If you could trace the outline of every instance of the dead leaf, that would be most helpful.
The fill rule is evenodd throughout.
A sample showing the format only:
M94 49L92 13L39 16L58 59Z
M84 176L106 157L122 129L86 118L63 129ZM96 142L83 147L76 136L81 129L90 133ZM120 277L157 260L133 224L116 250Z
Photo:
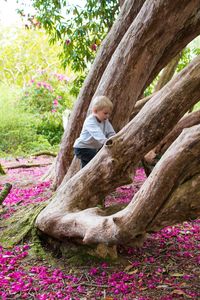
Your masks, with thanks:
M181 277L185 275L186 274L180 273L170 273L170 276L179 277Z
M128 271L133 268L133 265L129 265L127 266L126 266L124 270L125 272Z
M182 295L185 296L189 298L193 298L192 297L184 292L185 291L179 290L174 290L173 289L172 294Z
M138 269L136 269L127 273L131 275L134 274L138 272Z

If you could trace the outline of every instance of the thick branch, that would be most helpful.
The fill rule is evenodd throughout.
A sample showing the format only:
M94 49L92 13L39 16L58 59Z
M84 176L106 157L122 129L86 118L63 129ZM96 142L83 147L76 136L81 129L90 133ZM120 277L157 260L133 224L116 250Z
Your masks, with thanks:
M23 164L25 163L21 164L8 165L7 164L6 169L13 169L22 168L26 168L41 167L46 166L52 164L49 162L47 163L33 163Z
M1 206L3 202L9 193L10 193L12 186L10 183L6 183L4 186L2 191L0 191L0 204Z
M193 112L183 117L177 124L173 129L155 148L155 152L161 155L165 154L164 153L180 134L183 130L183 129L191 127L195 125L200 124L200 109L199 111Z
M113 101L114 107L112 118L112 123L117 131L127 124L129 120L131 111L132 111L138 98L146 86L150 77L152 78L155 66L159 69L157 73L162 69L163 65L162 61L164 60L163 54L169 46L177 51L175 55L185 46L185 40L181 34L183 41L180 39L178 45L175 41L177 37L181 33L188 34L187 27L200 9L200 1L194 1L190 2L186 1L181 1L181 8L179 0L172 1L160 0L158 1L146 1L142 7L136 18L130 26L113 55L102 77L95 95L105 94ZM165 62L170 62L171 58L171 52L166 54ZM198 20L200 28L200 15ZM172 41L176 46L172 46Z
M164 153L175 140L180 134L183 130L184 128L188 128L198 124L200 124L200 110L191 113L187 115L182 118L168 135L164 137L164 139L153 149L146 155L145 154L145 159L148 163L153 164L154 164L154 158L157 156L161 157Z

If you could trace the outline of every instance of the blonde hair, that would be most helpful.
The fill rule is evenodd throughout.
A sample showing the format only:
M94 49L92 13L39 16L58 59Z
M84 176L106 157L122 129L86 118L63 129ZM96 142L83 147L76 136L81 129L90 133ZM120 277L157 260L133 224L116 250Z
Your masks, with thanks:
M112 112L113 106L113 104L109 98L105 96L99 96L95 97L92 101L92 109L100 110L105 108L109 108Z

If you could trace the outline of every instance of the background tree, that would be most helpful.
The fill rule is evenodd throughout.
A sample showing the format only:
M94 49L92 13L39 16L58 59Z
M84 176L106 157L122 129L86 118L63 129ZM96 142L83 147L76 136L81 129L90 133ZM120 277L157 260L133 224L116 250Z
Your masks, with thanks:
M50 47L48 41L49 37L41 30L25 30L22 28L11 29L2 29L0 38L1 42L4 46L0 48L0 70L1 80L4 84L15 85L20 87L24 87L31 79L35 75L36 71L42 70L46 70L49 72L55 72L60 73L64 71L59 65L58 55L60 51L59 45L55 44ZM70 71L66 70L66 75L70 76Z
M84 74L95 58L96 52L101 42L107 34L111 27L119 12L119 4L117 0L105 1L107 0L100 1L90 0L85 2L85 5L80 6L78 5L67 4L65 0L53 1L32 0L32 4L36 12L36 18L45 29L51 36L50 41L52 43L59 41L62 48L60 55L61 60L64 67L69 66L75 71L80 71ZM22 0L18 2L22 5L18 10L20 14L24 14L23 6L27 4Z

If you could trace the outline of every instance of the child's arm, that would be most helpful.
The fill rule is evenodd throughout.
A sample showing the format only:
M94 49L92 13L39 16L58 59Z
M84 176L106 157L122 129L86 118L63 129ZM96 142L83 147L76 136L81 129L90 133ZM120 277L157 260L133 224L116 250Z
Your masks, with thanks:
M115 130L114 130L112 125L107 119L106 137L109 138L116 134Z

